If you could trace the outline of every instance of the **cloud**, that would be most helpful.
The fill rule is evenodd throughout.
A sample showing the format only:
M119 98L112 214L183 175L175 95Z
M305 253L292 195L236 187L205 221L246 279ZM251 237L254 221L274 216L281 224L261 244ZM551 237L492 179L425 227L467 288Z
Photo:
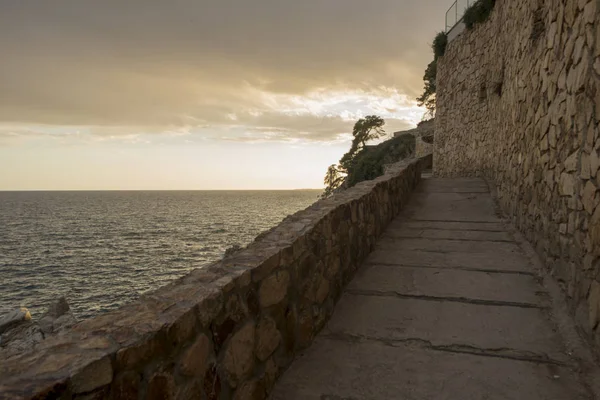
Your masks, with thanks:
M41 132L29 129L18 128L14 129L6 128L0 128L0 145L7 145L23 140L39 138L45 135Z
M226 136L225 129L233 126L254 134L263 132L265 137L334 140L362 110L377 112L393 119L414 119L414 99L421 87L422 70L431 57L428 45L436 30L442 27L447 1L377 0L311 0L299 1L277 0L127 0L21 0L1 2L0 7L0 44L2 63L0 78L0 124L14 126L68 126L98 137L116 137L135 134L190 134L211 129Z

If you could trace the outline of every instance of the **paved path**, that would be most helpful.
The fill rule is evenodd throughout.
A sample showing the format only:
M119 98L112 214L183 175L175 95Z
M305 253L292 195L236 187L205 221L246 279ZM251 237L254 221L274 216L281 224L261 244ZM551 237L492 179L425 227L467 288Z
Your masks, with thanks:
M495 206L484 181L476 179L425 179L404 212L392 223L380 240L378 246L343 295L331 320L309 349L293 363L277 384L272 395L273 400L377 400L381 399L432 400L493 400L498 399L533 400L571 400L592 398L581 382L576 370L576 363L569 357L552 317L550 297L540 284L530 260L495 212Z

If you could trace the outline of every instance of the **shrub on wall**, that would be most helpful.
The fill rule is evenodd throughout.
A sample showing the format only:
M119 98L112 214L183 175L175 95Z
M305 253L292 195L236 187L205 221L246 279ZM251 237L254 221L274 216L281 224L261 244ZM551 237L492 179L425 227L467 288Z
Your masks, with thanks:
M495 0L477 0L474 4L467 8L463 17L463 20L466 26L469 30L474 28L475 24L485 22L488 18L495 5Z
M374 179L384 174L384 165L394 163L404 159L414 154L415 148L415 136L408 134L404 134L381 143L376 146L365 148L359 153L355 157L352 164L352 168L348 171L346 182L347 187L351 187L362 181Z
M422 94L417 100L419 106L424 106L427 110L426 116L435 117L436 99L436 86L437 64L438 58L444 56L448 42L447 36L445 32L441 32L436 35L432 44L434 59L427 67L423 78L424 82L424 90ZM495 5L495 0L478 0L466 10L464 15L463 20L468 29L472 29L475 24L484 22L488 19Z
M444 55L445 53L448 41L447 36L445 32L439 32L435 37L432 46L434 54L434 59L436 59Z
M326 198L333 194L336 190L350 187L348 178L354 171L356 164L356 160L366 149L366 143L371 140L380 138L386 134L383 128L385 122L381 117L374 115L359 119L355 124L352 132L353 138L350 150L340 159L339 165L332 164L328 169L324 181L326 187L321 198ZM378 174L377 166L362 166L369 170L366 175Z
M419 106L425 106L427 110L427 115L434 118L435 110L436 77L437 71L437 59L445 54L446 48L448 42L446 32L441 32L436 35L432 44L432 47L434 55L434 59L427 67L423 78L424 82L424 92L417 100Z

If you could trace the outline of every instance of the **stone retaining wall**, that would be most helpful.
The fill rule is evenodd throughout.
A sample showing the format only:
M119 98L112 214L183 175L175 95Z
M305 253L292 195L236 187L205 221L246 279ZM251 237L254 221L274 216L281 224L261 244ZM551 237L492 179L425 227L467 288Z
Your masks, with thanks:
M72 331L44 342L35 352L0 364L0 398L123 399L263 399L278 377L302 349L306 348L331 315L344 286L348 283L386 226L400 211L420 179L421 170L430 167L431 155L408 163L375 180L362 183L329 199L320 201L283 221L280 225L261 235L245 249L204 269L199 269L163 288L144 296L138 301L74 326Z
M415 136L415 157L421 157L433 153L433 141L435 130L435 122L432 118L432 120L424 121L419 124L418 127L410 130L403 131L399 131L394 133L394 137L398 137L405 134L409 134Z
M600 105L600 0L498 0L489 20L451 41L445 54L438 63L436 131L434 150L434 174L444 177L482 175L495 186L501 206L536 248L552 272L564 286L577 322L600 344L600 208L599 139Z

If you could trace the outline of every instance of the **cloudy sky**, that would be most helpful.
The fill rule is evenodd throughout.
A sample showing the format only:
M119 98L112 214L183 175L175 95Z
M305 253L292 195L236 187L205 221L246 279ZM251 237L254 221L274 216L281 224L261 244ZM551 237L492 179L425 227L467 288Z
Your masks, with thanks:
M423 114L414 101L422 87L423 70L432 57L429 44L436 32L444 28L444 16L451 0L31 0L0 0L0 190L39 189L275 189L321 187L325 169L347 151L352 124L363 115L376 114L386 118L388 132L414 127Z

